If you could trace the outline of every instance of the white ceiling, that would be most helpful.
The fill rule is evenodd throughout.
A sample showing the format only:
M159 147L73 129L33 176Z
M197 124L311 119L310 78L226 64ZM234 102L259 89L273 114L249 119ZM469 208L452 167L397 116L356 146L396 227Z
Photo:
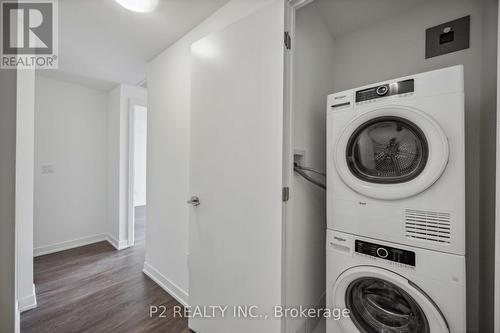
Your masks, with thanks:
M328 26L331 34L335 37L359 30L390 17L395 16L416 7L429 0L316 0L313 4L317 7L322 17Z
M59 71L40 71L42 75L68 80L77 83L84 83L92 85L100 89L108 88L117 83L137 84L145 79L147 63L157 55L225 4L229 0L161 0L157 9L150 13L136 13L129 11L122 7L113 0L59 0Z

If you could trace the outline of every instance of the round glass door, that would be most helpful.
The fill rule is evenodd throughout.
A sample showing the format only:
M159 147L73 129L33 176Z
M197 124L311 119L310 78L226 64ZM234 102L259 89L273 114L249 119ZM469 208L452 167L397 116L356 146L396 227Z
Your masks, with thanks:
M424 312L415 300L406 292L392 283L378 278L368 277L363 277L351 282L346 291L346 306L350 311L351 319L358 329L363 333L430 333L429 324Z
M335 144L333 154L334 163L337 173L345 184L356 192L372 198L384 200L398 200L419 194L431 186L437 181L444 171L448 162L449 152L449 146L447 137L441 128L432 117L416 109L400 106L390 106L363 113L349 121L340 134Z
M404 183L414 179L424 170L427 162L429 147L425 136L421 129L409 120L398 117L387 116L375 118L363 124L354 131L348 142L346 152L347 163L351 172L360 180L373 183L384 184Z

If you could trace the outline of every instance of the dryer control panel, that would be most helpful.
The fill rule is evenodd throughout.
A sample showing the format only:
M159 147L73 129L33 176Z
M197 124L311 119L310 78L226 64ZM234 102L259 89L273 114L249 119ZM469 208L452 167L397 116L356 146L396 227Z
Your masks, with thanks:
M383 245L380 245L359 240L355 240L355 252L366 255L387 260L394 262L411 266L415 267L415 252L410 251L391 247Z
M409 79L407 80L385 84L364 89L356 91L356 103L366 102L385 97L404 94L409 94L414 92L414 79Z

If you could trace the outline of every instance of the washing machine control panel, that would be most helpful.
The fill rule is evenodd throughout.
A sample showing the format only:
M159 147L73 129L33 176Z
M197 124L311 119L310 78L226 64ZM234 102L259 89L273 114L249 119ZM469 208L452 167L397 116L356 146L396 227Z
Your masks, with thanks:
M362 90L356 91L356 103L359 103L373 101L380 98L396 95L409 94L414 92L414 79L409 79L407 80L385 84L368 88Z
M391 261L397 263L411 266L415 267L415 252L410 251L391 247L383 245L380 245L359 240L355 240L355 252L366 255Z

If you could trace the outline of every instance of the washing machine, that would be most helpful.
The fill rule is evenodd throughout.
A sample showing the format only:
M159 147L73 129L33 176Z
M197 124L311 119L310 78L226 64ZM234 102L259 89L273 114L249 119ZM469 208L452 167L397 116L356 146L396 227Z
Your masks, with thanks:
M327 319L327 333L466 333L465 257L457 255L401 245L329 230L327 234L327 307L338 312L349 310L340 317Z
M329 229L386 241L459 255L465 255L465 194L464 91L463 66L455 66L424 73L381 82L333 94L328 97L327 124L327 212Z

